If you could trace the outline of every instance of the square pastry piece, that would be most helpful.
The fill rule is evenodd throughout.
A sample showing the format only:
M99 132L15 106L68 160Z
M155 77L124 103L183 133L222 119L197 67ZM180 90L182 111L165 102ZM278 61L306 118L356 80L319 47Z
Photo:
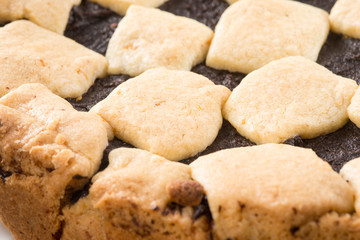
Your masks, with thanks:
M225 86L217 86L207 78L191 72L169 70L160 68L149 70L135 78L131 79L120 85L104 100L93 107L90 111L97 113L113 127L117 137L137 147L162 156L170 160L180 160L190 157L203 150L214 141L222 124L222 107L231 92Z
M213 227L214 239L220 240L237 239L276 240L298 240L302 239L323 240L350 240L360 239L359 221L352 219L350 214L354 211L353 189L340 175L332 170L329 164L320 159L312 150L279 144L265 144L258 146L229 149L200 157L190 165L193 178L203 186L205 190L214 222Z
M258 144L273 142L279 143L296 136L304 138L311 138L332 132L342 127L348 120L347 108L358 87L355 81L335 75L324 67L303 57L287 57L273 62L251 73L243 79L239 86L235 88L224 107L224 116L242 135Z
M198 205L203 197L204 191L201 185L191 179L190 166L183 164L169 161L161 157L139 149L120 148L111 152L109 156L110 164L105 170L97 174L92 180L92 184L89 191L89 195L81 199L74 205L64 208L65 220L63 238L70 240L74 239L81 240L97 239L144 240L203 240L210 239L210 226L205 216L194 217L194 206Z
M312 60L316 61L319 52L328 35L329 29L328 14L323 10L299 2L286 0L242 0L230 6L223 14L215 30L215 34L207 57L206 64L211 67L218 69L223 69L236 72L248 73L261 67L273 60L289 56L303 56Z
M125 15L126 12L130 5L139 5L149 7L157 7L166 2L168 0L91 0L89 1L95 2L105 7L109 8L117 13L121 15Z
M203 24L191 19L174 15L160 10L133 5L129 9L126 15L119 24L109 43L106 56L109 61L109 73L114 74L127 74L131 76L136 76L151 68L164 67L175 70L190 70L191 67L201 62L205 59L213 34L212 30Z
M40 83L45 85L54 93L64 98L68 97L73 98L79 97L87 91L97 77L102 77L106 75L107 66L107 62L106 58L99 54L90 50L70 39L44 29L26 20L18 20L0 28L0 96L2 96L11 90L25 83Z
M360 0L338 0L332 9L330 14L330 18L331 28L334 32L343 34L352 37L360 39Z
M0 99L0 172L2 181L0 181L0 214L3 221L16 239L28 240L41 239L58 239L55 237L61 226L61 207L68 203L70 194L75 191L82 188L97 170L100 164L103 152L108 143L108 135L111 139L110 127L96 114L81 112L76 111L68 102L52 93L44 86L40 84L25 84Z
M25 18L39 25L40 26L55 32L62 34L65 30L72 7L76 5L80 4L81 0L15 0L0 0L0 22L4 22L16 20Z

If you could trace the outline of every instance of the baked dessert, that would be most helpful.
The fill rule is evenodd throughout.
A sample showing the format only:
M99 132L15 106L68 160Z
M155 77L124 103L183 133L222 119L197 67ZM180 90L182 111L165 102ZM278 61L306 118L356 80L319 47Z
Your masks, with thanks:
M42 222L51 224L33 235L24 233L34 232L30 223L23 230L16 225L11 229L18 239L187 239L236 239L240 230L242 236L255 239L273 239L279 233L268 231L272 219L281 219L282 224L275 222L286 238L302 239L359 239L359 220L356 214L356 207L351 196L356 196L356 184L349 185L312 153L310 151L282 145L264 145L269 156L278 151L282 157L291 155L274 166L286 166L278 175L285 177L293 184L298 184L302 175L283 174L293 171L287 168L293 152L304 151L311 156L309 162L300 163L295 167L299 167L307 174L312 174L307 164L316 165L315 169L324 173L325 178L336 179L329 184L322 198L304 205L300 202L289 201L297 204L295 208L286 203L284 214L277 212L280 218L264 217L266 215L273 216L273 210L254 207L248 202L238 202L237 196L233 196L236 200L237 208L230 208L230 214L220 206L208 202L208 198L202 196L211 192L211 185L201 179L207 168L202 166L204 156L190 165L197 174L190 177L188 164L201 156L224 149L254 145L255 144L242 136L225 120L216 139L206 150L190 158L185 159L171 167L179 170L183 175L178 182L174 182L165 165L171 165L166 160L142 151L127 149L117 150L110 155L111 163L108 167L108 155L111 150L120 147L133 147L117 139L111 140L104 153L99 172L93 179L89 180L96 173L68 175L78 180L68 186L73 187L60 196L56 196L57 205L51 209L59 210L51 223L43 218ZM91 2L83 1L79 7L74 6L64 35L105 56L109 39L122 17L109 10ZM306 140L298 136L288 139L285 143L305 148L312 148L321 159L330 163L334 170L338 171L348 161L360 156L360 131L353 122L348 122L344 127L332 133ZM331 33L317 58L319 63L338 75L360 81L359 40ZM223 0L189 1L170 0L159 7L163 10L195 19L213 29L222 13L229 5ZM96 80L95 84L79 99L67 99L77 110L88 111L107 96L116 87L130 78L126 75L112 75ZM192 68L193 72L204 75L217 84L223 85L233 90L246 75L213 69L202 63ZM2 189L6 188L11 179L25 174L13 168L10 160L8 169L5 161L1 163ZM224 226L214 227L215 211L223 211L231 218L236 218L237 221L224 222ZM153 169L158 176L168 176L160 181L156 178L146 178L149 182L143 184L136 182L144 176L142 169ZM329 12L335 1L309 1L304 2L317 6ZM149 196L142 186L155 187L161 185L160 191L154 191L159 197ZM356 181L356 175L344 170L343 175L351 183ZM25 215L29 216L24 209L23 216L15 214L16 222L23 223ZM161 202L150 211L148 202L155 199ZM252 219L252 225L260 227L249 228L242 219ZM293 189L276 182L282 197L283 189ZM247 166L253 170L259 168L260 160L256 160L254 165ZM2 212L4 223L10 226L11 217L6 217ZM328 204L323 204L329 195L337 197ZM118 186L118 182L110 184L117 179L121 180L126 179L126 184ZM232 158L241 159L242 154L229 153ZM204 178L217 182L217 174ZM276 186L274 191L262 191L272 196L276 196ZM140 165L138 174L134 169L133 163ZM105 139L107 127L103 127L102 134ZM261 183L261 174L253 179ZM208 157L216 159L221 152ZM215 196L222 196L221 191L215 191ZM161 166L157 174L153 166ZM240 221L243 228L236 229ZM6 208L8 199L1 205ZM262 146L245 149L261 149ZM259 229L263 230L263 235L257 233ZM40 167L40 172L49 170ZM280 146L287 150L278 150ZM134 191L125 191L133 187ZM264 225L257 224L264 220ZM258 214L262 217L252 218ZM294 214L300 217L293 219ZM151 159L151 164L145 159ZM239 210L245 213L239 215ZM319 190L315 187L314 193Z

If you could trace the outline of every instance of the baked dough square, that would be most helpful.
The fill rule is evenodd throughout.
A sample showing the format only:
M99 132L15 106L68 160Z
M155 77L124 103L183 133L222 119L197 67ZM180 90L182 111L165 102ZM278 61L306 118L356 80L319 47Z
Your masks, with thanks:
M64 30L65 30L72 7L81 3L81 0L0 0L0 22L4 22L17 20L25 18L37 24L42 27L60 34L63 34Z
M7 175L0 182L0 210L2 219L6 219L5 223L16 239L52 239L61 227L61 219L60 212L62 204L66 204L72 192L82 188L97 170L100 164L103 152L107 145L112 133L108 124L95 114L76 111L67 101L54 94L41 84L25 84L0 99L0 153L1 157L0 168L2 176Z
M218 86L205 77L191 72L170 70L163 68L149 70L137 77L128 80L114 89L108 97L93 107L90 111L98 114L113 127L116 137L139 148L146 150L164 157L170 160L180 160L190 157L203 150L214 141L222 124L222 115L221 108L230 94L230 90L223 86Z
M233 4L224 12L215 29L215 35L210 47L206 62L207 65L216 69L223 69L235 72L249 73L257 69L274 60L289 56L304 56L316 62L320 50L327 37L329 30L328 14L324 10L308 5L294 1L284 0L242 0Z
M337 33L343 34L355 38L360 38L360 0L338 0L335 4L333 8L331 9L330 18L331 30Z
M131 76L136 76L151 68L164 67L175 70L190 70L191 67L201 62L205 59L213 34L212 30L203 24L191 19L174 15L165 11L133 5L129 9L126 15L119 24L114 34L110 40L106 55L109 62L109 74L127 74Z
M209 239L209 226L204 216L197 219L193 219L194 209L188 204L177 205L174 209L174 202L178 199L192 202L194 198L202 199L204 191L201 185L191 179L190 166L183 164L169 161L161 157L139 149L120 148L112 151L109 156L110 164L105 170L95 175L92 181L88 196L82 199L73 206L64 208L65 224L63 239L89 239L89 236L99 239L163 239L200 240ZM91 228L87 225L91 221Z
M353 232L359 236L358 226L352 224L349 216L341 218L346 213L353 213L353 190L340 175L333 171L329 165L315 154L312 150L279 144L265 144L258 146L228 149L200 157L190 164L193 179L197 181L204 187L214 222L213 227L214 239L224 240L229 239L269 239L273 240L282 239L357 239L348 237L349 231Z
M347 109L353 96L357 89L356 81L333 74L323 66L303 57L289 57L274 61L251 73L243 79L239 86L234 89L224 107L224 116L238 131L243 136L258 144L267 143L279 143L296 136L304 138L311 138L332 132L342 127L348 120Z
M97 77L104 77L107 73L107 61L105 57L79 44L72 40L60 35L44 29L26 20L18 20L0 28L0 61L1 65L0 74L0 96L4 95L12 89L16 88L25 83L40 83L46 86L56 94L64 98L68 97L72 98L76 98L85 93L94 82Z
M91 0L89 1L95 2L105 7L109 8L115 12L121 15L125 15L128 8L132 5L139 5L147 7L158 7L162 4L166 2L168 0Z

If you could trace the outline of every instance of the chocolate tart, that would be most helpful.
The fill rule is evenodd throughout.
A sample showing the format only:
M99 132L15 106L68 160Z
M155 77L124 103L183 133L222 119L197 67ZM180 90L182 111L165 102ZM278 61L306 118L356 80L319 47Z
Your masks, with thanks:
M108 9L87 0L83 0L81 4L73 8L64 35L87 47L101 54L105 55L108 43L122 17ZM360 156L360 129L349 121L344 127L332 133L311 139L303 139L299 137L288 139L285 143L291 145L314 150L319 157L330 164L337 173L345 163ZM359 84L360 78L360 40L346 37L331 32L321 51L317 62L337 74L354 80ZM159 8L181 16L192 18L214 29L221 15L229 5L224 0L169 0ZM97 103L107 97L110 92L123 82L127 81L130 77L126 75L111 75L104 78L96 79L95 83L81 99L67 99L77 110L87 112ZM184 164L189 164L199 157L225 149L255 145L254 143L243 137L232 126L225 119L216 140L204 151L193 157L180 161ZM216 84L224 85L232 90L239 85L245 74L213 69L202 63L192 68L193 72L206 76ZM212 218L205 195L200 204L193 206L193 221L202 217L211 229ZM134 147L118 139L111 140L104 153L99 171L104 170L109 164L109 154L112 150L122 147L132 148ZM91 183L90 179L83 189L68 194L63 204L70 207L88 196ZM323 1L319 0L303 0L299 1L324 9L329 12L336 0ZM182 211L182 206L177 203L171 203L162 214L165 216L171 213ZM0 175L3 182L12 174L1 170ZM53 235L53 239L62 239L62 225L57 233ZM143 235L143 231L138 237L140 240ZM292 229L294 233L298 230ZM137 225L136 221L132 223Z
M66 36L101 54L105 54L108 42L118 23L122 17L94 3L83 1L81 5L73 9L65 32ZM287 140L286 143L296 146L313 149L323 160L329 162L334 170L338 171L348 161L360 156L360 129L349 121L342 129L330 134L312 139L302 139L298 137ZM317 62L338 75L353 79L359 84L360 80L360 40L346 37L331 32L321 51ZM221 15L229 5L223 0L199 0L195 1L185 0L181 1L171 0L160 6L160 9L182 16L192 18L214 29ZM115 87L131 77L124 75L113 75L96 81L93 87L78 101L74 99L69 99L70 103L77 109L81 111L87 111L98 102L105 98ZM181 162L188 164L198 157L207 154L223 149L255 145L239 134L225 119L216 141L203 152ZM221 84L232 90L237 86L245 76L244 74L216 70L208 67L203 63L194 67L191 71L204 75L217 84ZM299 1L324 9L329 12L336 0L323 1L315 0L303 0ZM103 168L107 163L107 153L113 149L124 146L131 147L127 144L117 139L110 143L104 155Z

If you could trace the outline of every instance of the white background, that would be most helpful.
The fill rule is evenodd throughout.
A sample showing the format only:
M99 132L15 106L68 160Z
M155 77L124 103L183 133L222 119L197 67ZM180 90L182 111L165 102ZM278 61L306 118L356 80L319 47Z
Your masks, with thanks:
M0 221L0 240L13 240L12 236L11 235L2 224Z

